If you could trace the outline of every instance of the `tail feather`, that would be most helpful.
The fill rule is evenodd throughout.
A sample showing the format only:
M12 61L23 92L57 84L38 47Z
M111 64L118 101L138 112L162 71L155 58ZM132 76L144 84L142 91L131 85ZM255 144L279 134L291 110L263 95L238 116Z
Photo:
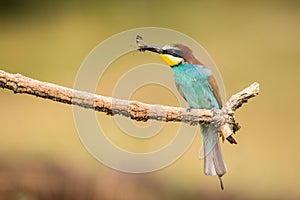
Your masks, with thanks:
M212 175L210 176L216 175L220 176L224 175L227 171L227 168L224 160L222 155L219 141L217 141L211 151L205 154L204 161L204 173L207 175ZM205 150L205 147L204 148Z
M223 190L223 183L221 178L227 171L227 167L223 158L220 145L219 139L219 135L213 124L208 124L210 125L202 125L200 126L201 130L201 134L203 139L204 159L204 171L205 175L211 175L209 176L218 175L220 182L221 187Z

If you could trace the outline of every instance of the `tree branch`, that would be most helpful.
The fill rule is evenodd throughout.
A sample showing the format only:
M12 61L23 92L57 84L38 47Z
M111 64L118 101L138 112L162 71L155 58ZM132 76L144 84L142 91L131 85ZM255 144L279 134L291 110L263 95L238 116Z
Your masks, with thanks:
M56 101L67 104L71 104L85 108L91 109L111 115L122 115L138 121L146 121L150 119L167 122L170 121L183 122L195 125L201 123L217 122L218 126L221 127L221 130L227 132L226 136L230 135L234 132L240 128L235 121L234 116L234 112L251 98L259 94L259 83L254 83L247 88L236 94L231 97L221 110L213 109L214 110L196 109L189 111L185 108L147 104L136 101L132 101L117 99L76 90L45 82L40 81L26 77L20 74L13 74L0 70L0 87L11 90L15 93L24 93Z

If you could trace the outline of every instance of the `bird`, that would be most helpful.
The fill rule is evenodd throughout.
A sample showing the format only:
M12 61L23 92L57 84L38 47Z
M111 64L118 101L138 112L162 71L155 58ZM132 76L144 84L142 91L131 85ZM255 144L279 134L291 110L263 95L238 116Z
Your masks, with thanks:
M222 103L217 84L211 70L207 67L194 56L192 50L186 45L177 43L160 47L141 44L142 37L138 36L136 40L140 51L150 51L159 54L164 61L170 66L173 72L176 86L179 92L189 105L189 109L222 109ZM222 134L220 130L213 123L200 124L200 130L203 142L204 158L204 174L211 176L217 175L219 179L221 189L223 190L224 188L222 177L227 171L227 167L222 154L219 139ZM231 135L225 139L232 144L236 144L236 140Z

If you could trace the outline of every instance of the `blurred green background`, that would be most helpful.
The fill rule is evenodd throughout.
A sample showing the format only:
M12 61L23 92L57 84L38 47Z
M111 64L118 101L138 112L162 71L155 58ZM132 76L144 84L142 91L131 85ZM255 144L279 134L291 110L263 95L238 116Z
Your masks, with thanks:
M121 173L108 168L99 163L85 150L75 130L71 106L61 104L27 95L14 95L11 91L0 89L0 199L7 199L223 199L295 199L300 198L299 185L300 169L300 135L297 126L300 111L297 104L299 98L300 34L300 2L295 0L279 1L150 1L96 1L70 0L66 1L10 0L0 2L0 69L13 73L19 73L36 79L66 86L72 87L79 67L90 51L98 44L112 35L132 28L150 26L164 27L176 30L188 35L204 46L218 66L224 81L228 97L255 81L261 83L261 94L237 111L236 117L243 127L237 134L238 145L232 146L226 143L222 145L223 152L229 171L224 177L225 191L221 191L216 177L208 177L203 174L203 161L197 157L201 142L199 134L191 147L179 160L169 167L152 173L137 175ZM173 94L159 95L168 91L152 86L146 86L135 93L133 99L151 103L176 104ZM113 73L108 73L107 78L112 82L99 90L100 94L109 95L113 84L123 72L118 74L116 68ZM159 136L162 142L158 146L165 144L173 137L168 131L162 131ZM141 146L138 140L130 141L129 137L124 140L137 147ZM99 114L100 118L112 124L111 117ZM117 129L111 129L116 138L124 138L121 132L116 134ZM138 59L138 53L131 60ZM167 126L177 126L174 122Z

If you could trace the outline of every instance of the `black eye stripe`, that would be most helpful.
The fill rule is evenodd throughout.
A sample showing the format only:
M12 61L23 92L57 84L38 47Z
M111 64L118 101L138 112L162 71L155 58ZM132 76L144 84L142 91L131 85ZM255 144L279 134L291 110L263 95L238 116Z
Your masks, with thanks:
M179 50L169 49L165 50L163 50L163 54L167 54L177 57L183 58L183 52Z

